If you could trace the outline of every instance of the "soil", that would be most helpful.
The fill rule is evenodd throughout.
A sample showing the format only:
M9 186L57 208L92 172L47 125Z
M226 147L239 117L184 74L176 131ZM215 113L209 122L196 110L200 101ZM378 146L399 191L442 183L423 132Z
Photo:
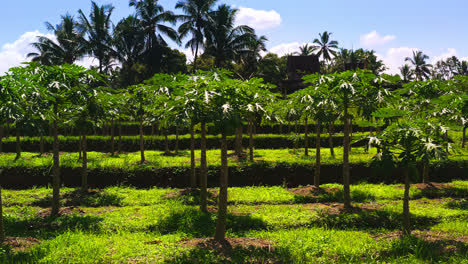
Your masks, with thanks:
M75 207L62 207L64 208L60 208L59 211L58 215L61 216L75 214L81 215L85 215L85 213L82 209ZM42 218L46 218L50 217L51 213L51 208L50 208L39 211L37 214L38 217Z
M200 190L197 188L186 188L184 189L172 192L167 193L165 196L167 199L176 199L185 196L200 196ZM216 200L219 194L216 189L207 189L207 198Z
M187 239L187 238L180 241L181 245L185 247L197 247L210 250L213 250L218 253L225 255L229 255L232 249L240 247L244 249L252 249L252 248L264 250L270 252L274 251L274 247L272 247L272 244L268 241L256 238L227 238L221 242L215 240L211 238L205 238Z
M295 195L302 196L314 196L319 194L328 193L335 193L341 190L338 188L318 188L315 186L304 186L306 187L294 188L288 189L289 192Z
M443 184L431 182L429 183L424 183L412 184L411 186L418 188L420 190L441 190L453 188L455 186L448 184ZM400 189L404 189L404 186L397 186L396 188Z
M378 204L367 204L359 206L353 206L350 211L345 209L343 204L339 203L313 203L311 204L306 204L302 205L307 209L312 210L326 210L327 215L328 214L332 214L337 215L344 213L358 213L363 211L370 212L378 210L381 206Z
M21 237L6 237L4 241L3 242L4 245L6 245L10 246L13 250L18 251L24 251L41 242L38 239L30 237L25 237L27 238Z

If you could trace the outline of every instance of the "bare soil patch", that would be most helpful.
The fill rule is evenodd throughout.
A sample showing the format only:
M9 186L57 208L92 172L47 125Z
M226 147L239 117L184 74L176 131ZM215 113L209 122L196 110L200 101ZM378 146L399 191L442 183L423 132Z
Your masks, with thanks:
M3 244L10 246L14 251L25 251L37 244L41 243L38 239L30 237L6 237L4 241L3 240Z
M322 188L314 186L306 186L304 187L296 188L292 188L288 189L289 192L295 195L304 196L315 196L321 194L326 194L324 193L332 194L337 192L341 190L338 188Z
M351 213L368 212L372 212L377 210L381 207L380 206L379 204L366 204L358 206L354 206L349 210L345 209L343 204L339 203L314 203L310 204L305 204L304 207L310 210L319 210L326 211L327 214L331 214L338 215L344 213Z
M194 239L182 239L180 242L182 246L187 247L197 247L210 250L214 250L216 252L224 255L228 255L234 248L253 249L259 249L264 250L270 252L274 251L274 247L272 246L271 242L261 239L255 238L227 238L221 242L215 240L211 238L198 238Z
M165 195L165 198L170 199L175 199L180 198L186 196L200 196L200 190L196 188L186 188L176 191L170 192ZM214 189L207 189L207 198L212 199L217 199L219 193Z
M62 207L64 208L60 208L59 211L58 215L61 216L75 214L81 215L85 215L86 214L82 209L75 207ZM40 210L37 214L37 216L41 218L45 218L50 217L51 213L51 208L46 208L48 209Z
M444 184L431 182L429 183L422 183L414 184L410 185L413 186L419 189L420 190L440 190L449 189L454 187L454 185L448 184ZM404 189L404 186L397 186L396 188L400 189Z

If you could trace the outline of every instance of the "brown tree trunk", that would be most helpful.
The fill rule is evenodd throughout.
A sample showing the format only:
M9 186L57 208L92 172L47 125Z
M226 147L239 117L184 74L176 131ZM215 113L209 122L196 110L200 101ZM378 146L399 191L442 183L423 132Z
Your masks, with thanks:
M448 141L449 143L448 130L445 131L445 135L444 138L445 136L446 146L446 151L448 155L450 151Z
M315 187L319 188L320 186L320 177L321 157L321 121L319 120L317 120L316 127L316 160L314 178L314 183Z
M41 133L40 138L40 155L43 155L45 151L44 150L44 137Z
M143 126L143 119L141 119L140 122L139 135L140 133L140 147L141 161L142 165L145 161L144 144Z
M207 211L207 172L208 174L207 168L206 147L206 124L203 120L201 123L201 144L200 171L200 195L201 193L200 209L201 211L206 213Z
M85 193L88 191L87 172L88 169L87 164L88 163L87 156L87 138L86 133L83 133L82 138L82 159L81 178L81 190L84 194Z
M114 156L115 152L115 133L114 124L115 126L114 120L112 120L111 125L110 131L111 133L111 156Z
M118 134L119 132L118 137L118 153L120 154L122 151L122 130L121 121L119 121Z
M4 152L3 151L3 143L4 131L4 127L2 126L0 126L0 153Z
M78 137L79 141L78 139L78 153L79 155L78 160L82 160L82 133L81 131Z
M349 119L349 123L348 127L349 131L349 152L351 152L352 148L351 142L353 137L353 130L352 119Z
M329 124L329 130L328 128L329 138L328 136L330 152L332 158L335 159L335 155L334 150L333 140L334 126L333 122Z
M242 130L242 126L238 127L237 127L235 131L236 132L235 139L235 155L239 158L243 157L242 156L242 140L243 134L242 136L243 131Z
M423 163L422 175L423 177L422 182L425 183L429 183L429 163L425 161Z
M410 221L409 200L409 191L410 187L409 172L409 168L405 168L404 171L405 184L405 188L403 202L403 234L406 235L410 235L411 233Z
M164 129L164 133L165 145L165 153L166 155L170 153L168 139L168 129Z
M179 129L177 125L176 128L176 135L175 148L174 152L177 156L178 153L179 147Z
M1 192L1 186L0 188L0 245L5 239L4 223L3 219L3 208ZM0 174L1 176L1 172Z
M190 133L191 139L190 144L191 162L191 176L190 178L191 188L196 188L196 178L195 151L195 145L194 130L194 126L192 123L190 126Z
M465 147L466 139L466 128L468 127L464 126L466 127L463 127L462 143L462 145L463 149Z
M155 126L153 123L151 126L151 136L154 136L155 134Z
M60 205L60 172L59 149L59 145L58 132L57 121L54 121L53 126L53 162L53 194L52 203L51 216L56 217L54 216L58 216Z
M18 160L21 156L21 143L19 129L17 128L15 129L16 137L16 155L15 160Z
M214 239L218 241L225 241L226 227L227 209L228 173L227 148L226 132L223 130L222 134L221 143L221 168L220 183L218 207L218 212L216 228Z
M344 198L344 206L346 210L350 210L351 208L350 184L350 176L349 157L350 143L349 132L349 128L348 111L347 106L345 106L344 117L344 130L343 163L343 176Z
M305 156L309 156L309 144L308 131L309 133L308 126L308 118L305 118L305 125L304 123L305 127L305 136L304 140L305 140L304 144L305 150Z
M250 162L254 162L254 146L253 129L254 123L252 118L251 117L248 124L249 142L249 158Z

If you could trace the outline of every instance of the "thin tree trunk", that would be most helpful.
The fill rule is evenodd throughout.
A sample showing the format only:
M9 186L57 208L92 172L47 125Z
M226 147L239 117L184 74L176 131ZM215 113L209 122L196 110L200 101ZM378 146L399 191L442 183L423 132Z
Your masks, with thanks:
M206 124L203 120L201 123L201 144L200 171L200 188L201 186L200 192L201 196L200 207L201 211L206 213L207 211L207 172L208 174L207 168L206 147Z
M194 74L197 70L198 53L199 48L199 44L197 42L196 47L194 58L194 63L193 72Z
M19 130L16 126L15 133L16 131L16 155L15 160L18 160L21 156L21 143Z
M118 139L118 153L120 154L122 151L122 128L121 121L119 121L118 134L119 132Z
M254 160L254 146L253 129L254 123L252 118L251 117L248 124L249 142L249 158L250 162L253 162Z
M54 138L53 145L53 194L52 203L51 216L55 217L56 216L58 215L60 206L60 172L59 149L59 145L58 132L57 121L53 121L53 140Z
M423 177L422 182L425 183L429 183L429 163L425 161L423 163L423 173L422 171Z
M446 151L448 155L450 151L448 141L449 143L448 130L446 130L445 133L445 141L447 142L446 147Z
M140 122L139 135L140 133L140 146L141 160L142 165L145 161L144 147L144 143L143 126L143 119L141 119Z
M228 173L227 148L226 132L223 130L222 134L221 145L221 166L220 185L219 194L217 223L216 225L215 240L220 241L225 241L226 227L227 209Z
M0 126L0 153L4 152L3 151L3 143L4 131L4 127L2 126Z
M309 133L308 126L308 119L306 116L304 123L305 121L305 136L304 140L305 140L304 144L305 150L305 156L309 156L309 144L308 131Z
M242 131L242 126L236 128L235 145L235 155L239 158L241 158L242 154Z
M353 136L353 126L352 119L349 119L349 127L348 125L349 131L349 141L350 141L349 145L349 149L350 153L352 151L352 147L351 143Z
M79 141L78 139L78 153L79 155L78 160L81 160L82 158L82 134L83 134L81 131L78 137Z
M190 126L190 133L191 139L190 144L191 162L191 176L190 178L191 188L196 188L196 178L195 151L195 143L194 130L194 126L192 123Z
M112 120L111 125L110 131L111 133L111 156L114 156L115 152L115 133L114 124L115 126L114 120Z
M350 210L351 208L350 184L350 178L349 155L350 145L349 132L349 128L348 111L347 106L345 106L344 117L344 130L343 163L343 174L344 196L344 206L346 210Z
M155 126L153 123L151 126L151 136L154 136L155 132Z
M1 186L0 188L0 245L5 239L4 223L3 219L3 208L1 192Z
M409 174L409 168L404 168L405 187L403 203L403 234L406 235L410 235L411 233L410 221L409 200L409 191L410 187Z
M45 152L44 147L44 137L41 133L40 138L40 155L42 156L44 153Z
M174 151L177 156L179 149L179 129L177 125L176 127L176 138L175 145L175 149Z
M328 134L329 132L329 138L328 136L329 143L330 153L333 159L335 159L334 146L333 141L334 125L332 121L329 125Z
M87 138L86 133L83 133L82 138L82 154L83 152L82 160L81 179L81 191L84 193L86 193L88 189L87 174L88 173L87 170L88 169L87 164L88 163L87 156Z
M464 126L466 127L463 127L462 143L462 145L463 149L465 147L466 139L466 128L468 127Z
M319 188L320 186L320 178L321 158L321 121L319 120L317 120L316 127L316 160L314 178L314 183L315 187Z

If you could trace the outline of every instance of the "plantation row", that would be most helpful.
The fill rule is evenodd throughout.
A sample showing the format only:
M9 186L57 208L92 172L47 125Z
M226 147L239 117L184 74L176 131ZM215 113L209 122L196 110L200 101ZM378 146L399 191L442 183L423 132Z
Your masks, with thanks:
M207 123L220 134L220 180L218 216L215 239L224 240L226 225L228 174L227 136L235 134L235 154L240 160L245 157L242 147L242 124L247 123L248 151L248 160L253 163L255 154L254 128L259 124L304 123L304 137L308 138L310 133L315 132L315 149L314 184L319 188L321 181L321 138L322 128L331 127L339 120L343 123L343 142L342 165L344 207L351 210L350 179L351 121L358 120L385 124L384 129L376 129L375 134L367 139L366 147L378 149L373 161L393 169L401 167L405 182L404 211L404 232L409 233L409 211L407 194L416 164L422 164L422 178L425 183L429 178L429 166L432 161L446 159L451 150L448 134L449 129L463 130L462 147L464 146L468 104L467 93L467 77L457 77L449 81L434 80L409 83L394 91L387 89L393 81L391 76L377 76L367 71L345 72L326 75L315 74L304 77L304 83L310 86L292 94L285 99L270 91L272 86L256 78L245 81L231 78L230 73L224 71L200 72L193 75L177 75L157 74L143 84L117 91L105 86L106 78L92 71L74 65L48 66L31 64L25 67L11 69L6 76L0 78L1 95L0 123L14 124L17 142L17 160L21 158L20 140L24 130L43 138L51 126L53 137L52 180L53 184L52 215L58 215L60 203L60 149L58 128L71 125L80 130L81 162L81 187L83 192L88 191L88 136L94 128L117 121L131 121L139 123L139 134L140 164L147 164L143 129L145 125L158 124L158 129L165 131L172 127L190 129L190 185L201 189L201 210L206 212L207 181L208 167L206 152ZM195 130L200 131L200 168L197 176L195 153ZM308 156L311 147L307 138L304 143L304 155ZM315 131L309 131L309 123L314 123Z

